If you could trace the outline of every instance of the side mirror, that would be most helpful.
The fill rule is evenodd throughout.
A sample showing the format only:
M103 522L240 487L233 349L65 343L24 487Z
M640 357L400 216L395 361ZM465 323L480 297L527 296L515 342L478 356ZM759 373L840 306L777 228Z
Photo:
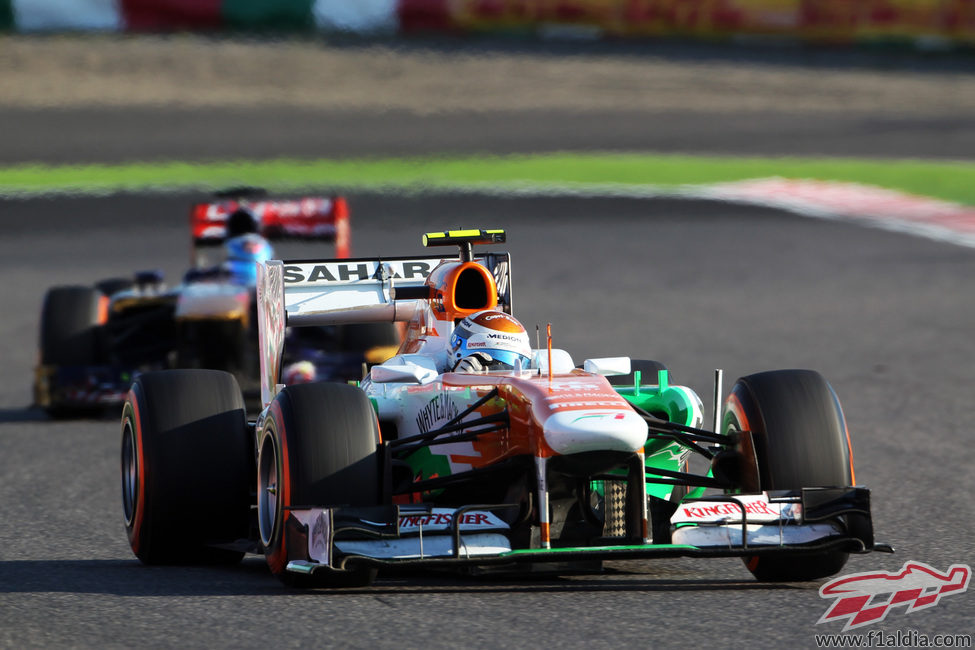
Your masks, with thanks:
M437 371L413 364L398 364L396 365L375 365L370 371L370 378L375 383L405 383L424 384L433 381L437 376Z
M405 354L395 356L383 363L372 367L369 374L371 380L375 383L410 383L422 385L433 381L440 375L435 361L425 356L417 354Z
M553 373L560 374L572 372L576 368L570 354L562 349L554 348L551 350L552 368ZM539 369L540 374L546 374L548 371L548 349L538 349L533 351L533 359L532 366Z
M623 375L628 375L631 371L631 361L630 357L612 357L608 358L603 358L589 359L585 360L583 368L586 372L604 376Z

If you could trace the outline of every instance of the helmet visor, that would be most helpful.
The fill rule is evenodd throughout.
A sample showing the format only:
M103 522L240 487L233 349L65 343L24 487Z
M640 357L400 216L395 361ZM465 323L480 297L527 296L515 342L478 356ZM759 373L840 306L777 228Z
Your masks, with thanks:
M510 350L500 350L495 349L491 350L484 350L484 352L491 356L494 361L503 364L509 369L514 369L517 365L522 369L527 369L530 364L530 358L526 356Z

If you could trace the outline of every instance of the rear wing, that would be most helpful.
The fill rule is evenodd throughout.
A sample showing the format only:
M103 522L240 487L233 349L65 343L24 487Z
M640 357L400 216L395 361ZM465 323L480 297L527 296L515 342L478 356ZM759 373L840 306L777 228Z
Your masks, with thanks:
M226 239L228 218L240 207L246 208L259 220L260 234L269 239L295 238L331 241L335 242L337 258L347 258L350 254L350 238L349 213L346 200L342 197L305 197L293 200L259 200L251 201L230 199L194 204L190 210L190 223L195 259L196 247L217 246Z
M397 293L413 295L409 290L423 287L432 270L442 262L457 262L457 257L414 256L391 259L374 258L285 261L274 260L258 265L257 290L259 343L261 350L262 401L266 405L274 396L279 375L286 327L324 325L383 321L390 322L410 320L419 310L426 307L425 299L397 297ZM478 254L473 258L492 274L498 289L498 309L512 313L511 261L509 252Z

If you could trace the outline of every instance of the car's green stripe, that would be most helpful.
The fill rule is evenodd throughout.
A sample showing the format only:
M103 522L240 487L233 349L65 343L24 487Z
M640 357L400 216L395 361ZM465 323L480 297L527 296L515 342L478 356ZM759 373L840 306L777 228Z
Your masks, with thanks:
M19 165L0 168L0 194L9 196L68 192L86 194L124 191L212 189L241 184L263 186L273 191L316 190L346 190L487 188L536 190L540 188L577 189L582 192L595 188L667 188L687 184L706 184L772 176L865 183L975 205L975 162L876 159L733 157L603 153L556 153L532 155L298 160L294 159L73 165Z

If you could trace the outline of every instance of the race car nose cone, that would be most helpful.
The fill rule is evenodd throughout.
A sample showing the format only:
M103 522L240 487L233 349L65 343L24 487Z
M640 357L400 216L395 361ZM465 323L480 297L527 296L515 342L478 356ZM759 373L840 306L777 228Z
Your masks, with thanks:
M547 444L558 454L571 454L593 451L614 451L635 452L643 447L647 439L648 429L646 422L634 412L621 410L573 410L553 413L546 420L544 426L544 436Z

